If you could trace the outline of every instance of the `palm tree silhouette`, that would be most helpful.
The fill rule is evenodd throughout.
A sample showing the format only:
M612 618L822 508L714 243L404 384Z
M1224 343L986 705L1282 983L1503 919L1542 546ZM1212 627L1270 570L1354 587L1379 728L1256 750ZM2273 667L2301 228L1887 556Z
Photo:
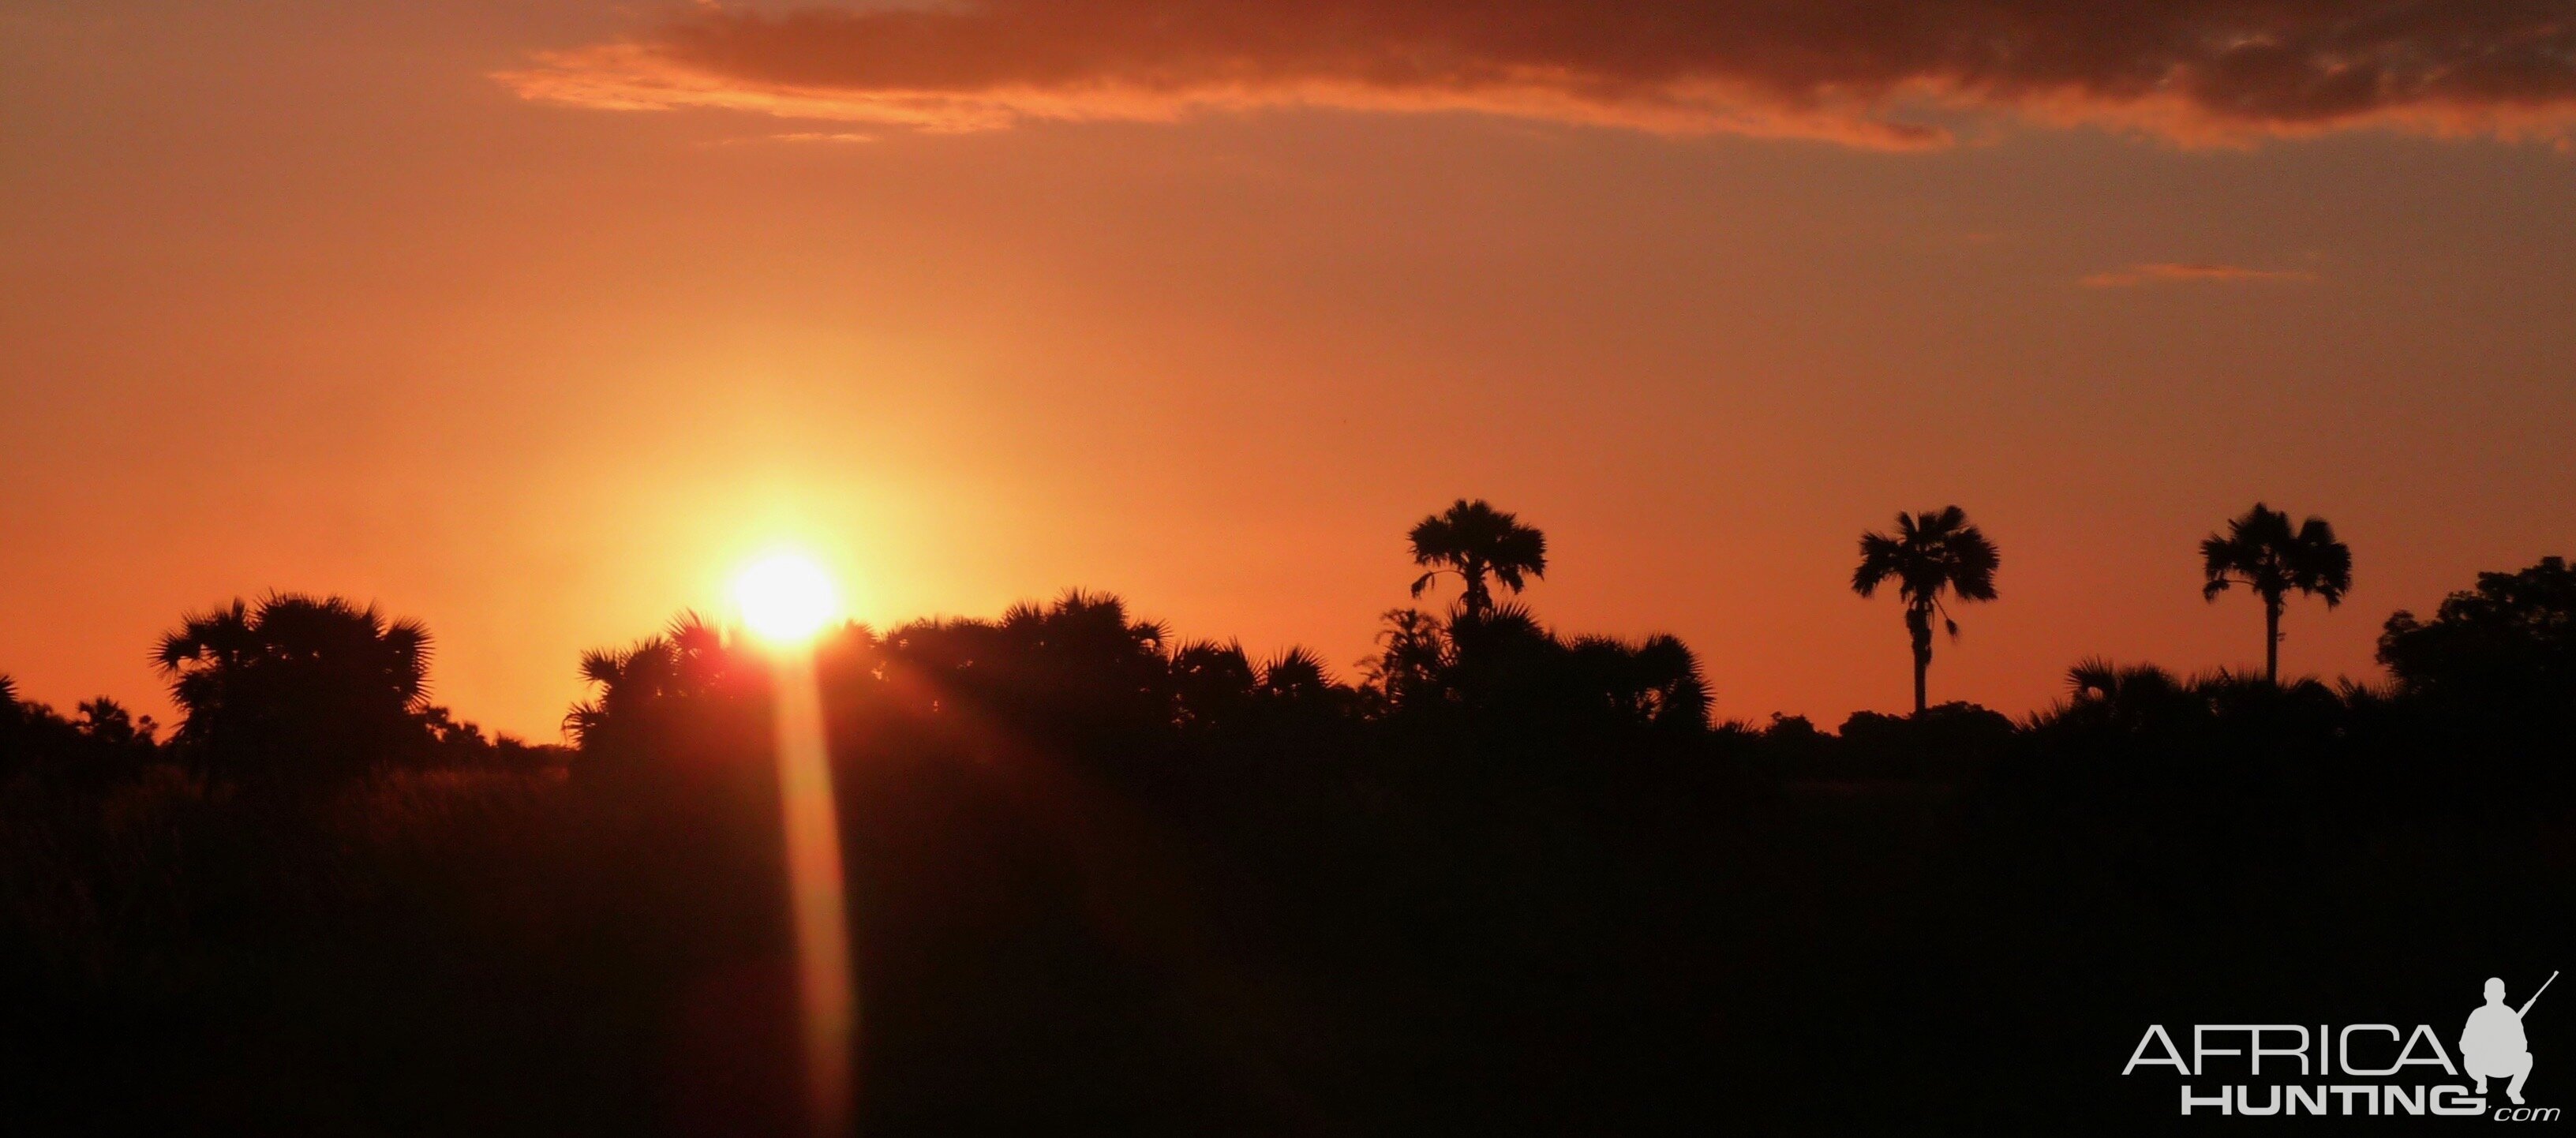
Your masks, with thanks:
M1418 599L1437 575L1450 572L1460 577L1464 586L1461 603L1466 616L1479 619L1492 610L1493 600L1486 582L1488 575L1516 594L1524 587L1524 574L1543 578L1546 564L1546 539L1540 530L1520 524L1514 514L1493 509L1486 501L1459 499L1445 513L1426 517L1411 530L1409 537L1416 565L1435 567L1412 582L1411 593Z
M2000 561L1997 549L1955 504L1940 511L1898 515L1895 535L1866 531L1859 541L1861 561L1852 578L1852 588L1862 598L1871 598L1881 584L1891 579L1897 581L1913 652L1915 712L1920 715L1926 708L1926 674L1932 658L1931 618L1938 612L1953 640L1959 629L1941 601L1945 592L1967 602L1995 599L1994 575Z
M2329 609L2336 607L2351 584L2351 553L2323 518L2311 515L2293 532L2287 515L2258 501L2247 513L2228 522L2225 536L2213 532L2201 542L2205 574L2204 599L2213 600L2233 585L2242 584L2254 590L2264 601L2266 625L2266 680L2278 683L2279 623L2286 595L2292 591L2323 597Z
M1619 719L1629 722L1695 730L1705 729L1711 696L1695 654L1677 637L1659 633L1634 646L1611 637L1585 636L1567 645L1586 693L1607 703Z
M272 782L310 782L330 774L360 774L428 737L417 713L426 705L430 635L418 621L386 618L377 608L340 598L274 592L255 604L241 601L188 617L156 646L152 661L169 681L173 697L187 715L174 740L190 747L211 774Z
M642 709L662 700L687 698L707 693L725 683L733 658L726 648L721 629L693 610L684 610L658 634L624 649L596 649L584 652L579 659L579 673L584 682L599 689L596 697L576 704L562 722L566 732L584 747L606 736L612 729L642 717Z

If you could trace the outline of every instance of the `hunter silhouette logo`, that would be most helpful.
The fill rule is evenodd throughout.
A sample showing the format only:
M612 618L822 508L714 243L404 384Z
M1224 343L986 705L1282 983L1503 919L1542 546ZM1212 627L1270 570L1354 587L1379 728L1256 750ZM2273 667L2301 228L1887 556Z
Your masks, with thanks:
M2559 973L2554 972L2518 1010L2506 1004L2506 983L2500 978L2488 978L2483 989L2487 1003L2471 1012L2459 1040L2463 1068L2476 1080L2478 1094L2486 1094L2488 1078L2510 1078L2506 1094L2517 1106L2525 1101L2521 1092L2533 1065L2521 1019Z
M2181 1113L2257 1116L2340 1115L2488 1115L2489 1080L2508 1080L2503 1092L2513 1105L2492 1109L2497 1121L2555 1121L2559 1109L2524 1107L2523 1090L2535 1064L2522 1021L2559 973L2553 972L2518 1008L2507 1002L2507 984L2499 977L2484 981L2485 1004L2471 1011L2457 1039L2459 1062L2455 1065L2432 1026L2419 1024L2410 1033L2388 1023L2336 1025L2270 1024L2197 1024L2190 1027L2188 1056L2162 1024L2150 1024L2121 1073L2128 1076L2143 1067L2169 1066L2189 1081L2237 1068L2257 1082L2203 1089L2187 1082L2179 1088ZM2263 1082L2266 1059L2273 1063L2272 1079L2295 1074L2295 1082ZM2437 1082L2431 1070L2476 1084Z

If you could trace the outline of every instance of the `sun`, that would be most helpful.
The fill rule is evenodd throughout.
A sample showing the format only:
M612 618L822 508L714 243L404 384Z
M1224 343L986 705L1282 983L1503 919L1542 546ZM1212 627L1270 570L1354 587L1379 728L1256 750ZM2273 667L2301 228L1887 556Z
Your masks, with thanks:
M736 579L734 593L743 621L756 636L773 643L788 644L803 642L819 632L839 613L839 600L830 578L813 560L790 552L767 557L746 568Z

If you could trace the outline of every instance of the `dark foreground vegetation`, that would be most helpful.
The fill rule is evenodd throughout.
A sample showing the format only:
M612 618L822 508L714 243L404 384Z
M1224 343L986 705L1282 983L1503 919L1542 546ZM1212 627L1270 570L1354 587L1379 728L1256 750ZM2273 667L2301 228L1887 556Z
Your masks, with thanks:
M2171 1123L2173 1084L2117 1075L2145 1023L2383 1021L2420 991L2450 992L2465 1015L2483 978L2563 967L2576 865L2576 574L2554 558L2386 624L2383 688L2082 663L2061 706L2020 723L1964 703L1851 719L1829 734L1797 718L1712 725L1697 662L1679 641L1564 638L1477 586L1447 615L1400 609L1353 685L1304 652L1255 661L1233 645L1176 642L1108 596L1077 594L1002 616L829 633L816 648L848 858L862 1007L858 1120L867 1133L1592 1133L1676 1130L1925 1132L1960 1125L2074 1132ZM571 713L572 749L500 742L424 703L427 633L343 603L285 596L192 619L158 653L188 719L167 741L102 700L72 714L0 698L0 1092L9 1129L370 1134L764 1134L795 1129L794 989L771 742L770 659L699 620L583 663L596 697ZM2535 1102L2558 1098L2570 1034L2534 1013ZM1544 548L1498 530L1516 573L1544 571Z

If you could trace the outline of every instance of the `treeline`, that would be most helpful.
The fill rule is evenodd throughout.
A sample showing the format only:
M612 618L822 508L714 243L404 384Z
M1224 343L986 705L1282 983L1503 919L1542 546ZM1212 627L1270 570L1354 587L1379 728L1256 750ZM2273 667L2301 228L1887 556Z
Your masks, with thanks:
M1679 639L1565 636L1511 596L1547 569L1544 536L1484 502L1461 502L1413 530L1417 597L1456 587L1454 604L1386 613L1376 651L1346 681L1314 654L1181 639L1107 595L1076 592L989 618L831 629L811 646L839 800L861 986L859 1122L868 1134L1092 1129L1176 1133L1626 1132L1729 1119L1770 1131L2031 1122L2079 1110L2097 1130L2169 1115L2168 1086L2126 1114L2114 1071L2144 1022L2206 1020L2387 989L2392 975L2481 979L2563 948L2554 923L2515 916L2576 886L2576 571L2552 557L2385 622L2382 684L2342 684L2083 661L2062 702L2019 721L1964 702L1853 716L1829 733L1799 718L1715 722L1700 662ZM168 735L102 700L72 713L0 699L0 1096L31 1129L252 1129L276 1133L785 1133L795 1129L793 988L772 744L780 659L697 617L579 662L591 695L567 715L567 748L492 738L428 702L429 633L350 601L281 594L188 617L154 652L185 719ZM1993 597L1998 553L1958 510L1932 510L1864 539L1855 589L1894 588L1919 667L1953 600ZM2211 572L2274 602L2349 579L2321 530L2256 513L2212 539Z
M2081 723L2152 729L2181 720L2223 721L2248 705L2287 701L2321 714L2382 720L2393 714L2441 716L2452 731L2544 737L2567 724L2571 697L2570 570L2556 557L2515 573L2489 573L2426 619L2401 610L2386 621L2377 656L2390 675L2385 685L2277 683L2280 614L2289 595L2309 592L2335 605L2350 587L2352 556L2321 518L2298 525L2260 503L2201 544L2210 597L2244 586L2265 605L2267 664L2263 679L2084 661L2068 671L2066 700L2017 724L1967 703L1930 707L1924 691L1936 621L1958 635L1948 602L1995 600L1998 549L1957 507L1900 516L1895 531L1864 533L1852 589L1866 599L1885 584L1899 593L1916 670L1916 721L1862 711L1831 735L1796 717L1710 723L1711 695L1695 653L1676 637L1558 636L1521 604L1495 599L1546 573L1545 535L1482 501L1460 501L1412 530L1416 598L1448 576L1462 588L1448 612L1399 607L1383 615L1378 649L1346 684L1313 652L1294 648L1257 661L1237 643L1179 641L1113 596L1072 591L1050 605L1020 605L996 620L920 621L881 633L856 624L825 634L816 649L841 691L864 679L1003 724L1070 725L1131 740L1246 742L1276 731L1292 746L1323 730L1394 732L1410 740L1452 732L1490 744L1545 746L1576 736L1643 733L1662 740L1768 741L1790 761L1897 760L1919 749L1908 730L1945 746L1991 746L2021 730L2061 734ZM20 771L94 786L166 761L199 778L269 790L326 786L390 769L542 769L610 753L712 699L757 697L762 662L695 613L634 647L586 654L579 668L596 693L566 717L570 749L493 736L428 701L430 631L344 598L281 593L188 616L152 653L185 717L170 737L107 697L80 703L71 716L23 700L0 674L0 776Z
M154 647L153 657L185 719L166 740L151 716L137 716L108 696L81 702L69 718L42 703L19 700L11 677L0 675L0 778L21 773L40 780L85 786L134 777L159 762L201 778L268 792L295 793L388 771L438 769L531 769L563 762L567 749L492 735L427 699L431 641L427 628L344 598L273 593L255 602L242 600L187 618Z

